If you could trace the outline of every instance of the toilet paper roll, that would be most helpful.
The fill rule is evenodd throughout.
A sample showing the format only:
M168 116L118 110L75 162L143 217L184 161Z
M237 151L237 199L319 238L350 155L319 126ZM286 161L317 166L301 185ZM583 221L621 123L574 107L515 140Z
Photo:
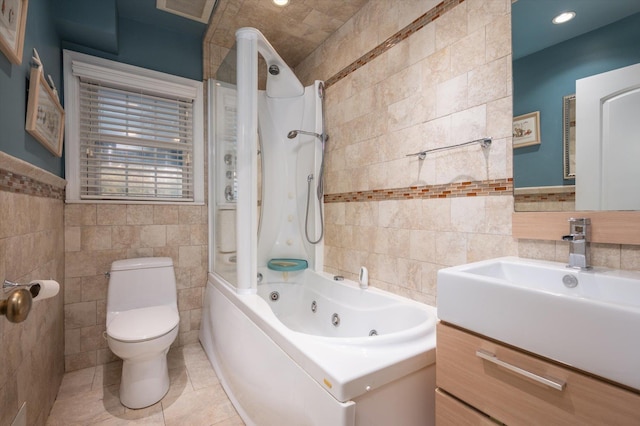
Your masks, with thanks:
M236 230L236 210L221 210L217 212L216 237L218 250L223 253L230 253L236 251L236 240L235 236Z
M54 280L35 280L30 282L30 291L33 297L33 301L38 301L52 297L58 294L60 286L58 282Z

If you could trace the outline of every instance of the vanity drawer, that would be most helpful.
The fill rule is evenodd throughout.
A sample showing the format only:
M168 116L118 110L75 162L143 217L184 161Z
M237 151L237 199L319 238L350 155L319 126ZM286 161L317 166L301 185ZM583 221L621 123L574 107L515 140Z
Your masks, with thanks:
M437 329L436 382L438 387L492 417L507 424L519 424L634 425L640 425L640 395L573 370L505 346L440 322ZM548 380L547 384L540 383Z
M445 393L441 389L436 389L435 395L436 407L436 426L496 426L496 423L483 414Z

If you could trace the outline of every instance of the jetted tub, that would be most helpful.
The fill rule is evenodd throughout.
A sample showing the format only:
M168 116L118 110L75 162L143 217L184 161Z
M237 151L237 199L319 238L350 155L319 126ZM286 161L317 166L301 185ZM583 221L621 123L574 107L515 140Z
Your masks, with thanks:
M257 294L239 294L219 276L210 273L206 290L200 339L223 385L246 424L267 425L327 425L336 426L400 424L404 426L434 424L435 358L436 309L374 288L362 290L353 280L335 281L330 275L309 270L284 273L263 269L263 282L258 285Z

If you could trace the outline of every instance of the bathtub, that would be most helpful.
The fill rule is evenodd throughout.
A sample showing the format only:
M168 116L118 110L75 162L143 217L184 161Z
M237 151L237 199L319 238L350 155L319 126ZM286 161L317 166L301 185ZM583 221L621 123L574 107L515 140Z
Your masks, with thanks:
M239 294L217 274L210 274L206 288L200 337L203 346L226 391L243 420L250 425L320 425L324 426L383 425L396 424L405 426L434 424L435 358L435 334L436 312L434 308L373 288L362 290L353 280L335 281L330 275L309 270L284 273L261 269L262 279L255 294Z

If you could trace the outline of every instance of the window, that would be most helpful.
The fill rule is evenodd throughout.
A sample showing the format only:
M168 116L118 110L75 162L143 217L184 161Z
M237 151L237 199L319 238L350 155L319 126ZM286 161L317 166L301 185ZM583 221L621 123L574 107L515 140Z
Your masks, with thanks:
M182 202L200 203L204 202L202 84L203 83L68 51L64 51L65 93L68 121L66 137L67 202L91 201Z

